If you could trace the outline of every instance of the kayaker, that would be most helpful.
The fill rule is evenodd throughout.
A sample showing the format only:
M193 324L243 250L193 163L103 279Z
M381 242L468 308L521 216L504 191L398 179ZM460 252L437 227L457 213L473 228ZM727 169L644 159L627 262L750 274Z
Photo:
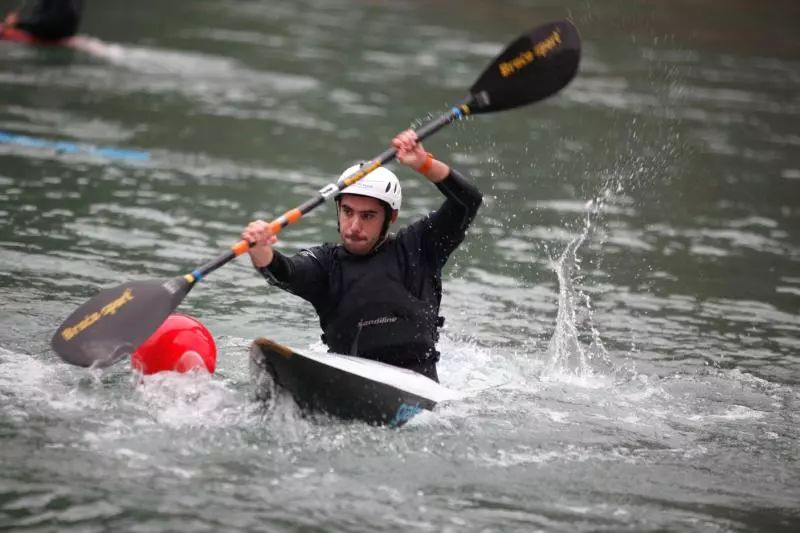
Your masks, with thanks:
M435 211L394 233L388 233L389 226L396 222L402 199L400 183L394 173L382 166L343 190L336 198L340 244L329 243L302 250L289 257L272 248L277 240L264 220L253 221L242 231L242 238L254 243L249 252L253 265L269 282L310 302L317 312L323 332L322 339L333 352L363 357L414 370L438 381L436 365L440 355L436 348L439 328L444 324L439 312L442 291L441 272L448 258L461 243L482 202L481 192L461 174L427 152L412 130L406 130L395 137L391 143L397 151L397 161L421 174L436 186L445 197L444 203ZM358 165L346 169L342 177L349 175L358 169Z
M16 10L8 14L0 27L0 33L4 27L11 28L25 32L35 39L45 41L57 41L74 36L78 29L82 14L83 0L36 0L32 1L26 1Z

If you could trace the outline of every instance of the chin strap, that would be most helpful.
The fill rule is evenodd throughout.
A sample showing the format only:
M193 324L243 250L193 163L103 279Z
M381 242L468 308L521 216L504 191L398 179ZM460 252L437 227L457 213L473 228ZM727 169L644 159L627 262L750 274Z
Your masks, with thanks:
M385 217L382 229L379 238L376 243L370 251L370 253L374 253L381 246L387 241L388 235L388 229L391 222L391 217L393 210L386 202L382 202L385 212ZM337 220L338 223L338 217Z

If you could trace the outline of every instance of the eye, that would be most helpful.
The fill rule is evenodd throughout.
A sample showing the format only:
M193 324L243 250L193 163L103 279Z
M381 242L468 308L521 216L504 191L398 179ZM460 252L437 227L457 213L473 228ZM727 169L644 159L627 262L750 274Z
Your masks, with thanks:
M372 213L365 213L362 215L362 219L365 220L370 220L374 218L376 214Z

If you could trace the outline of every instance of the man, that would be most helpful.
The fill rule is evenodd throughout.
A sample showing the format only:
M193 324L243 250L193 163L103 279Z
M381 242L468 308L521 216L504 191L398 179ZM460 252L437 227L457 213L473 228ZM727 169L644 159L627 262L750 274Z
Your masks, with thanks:
M35 39L43 41L57 41L74 36L78 29L81 17L83 0L38 0L31 2L26 2L17 10L7 15L0 27L0 36L4 27L23 31Z
M249 251L253 265L269 282L310 302L319 316L324 341L331 351L373 359L419 372L438 382L436 363L440 357L435 345L443 319L438 316L442 292L441 272L449 256L460 244L482 201L482 194L460 174L425 151L412 130L406 130L392 140L398 162L415 170L434 183L446 199L440 208L394 234L388 234L388 227L396 222L402 198L399 180L390 170L379 168L345 189L336 198L340 244L325 244L307 249L288 257L273 249L276 239L264 220L253 221L242 231L242 238L254 244ZM358 165L345 170L343 177L356 172Z

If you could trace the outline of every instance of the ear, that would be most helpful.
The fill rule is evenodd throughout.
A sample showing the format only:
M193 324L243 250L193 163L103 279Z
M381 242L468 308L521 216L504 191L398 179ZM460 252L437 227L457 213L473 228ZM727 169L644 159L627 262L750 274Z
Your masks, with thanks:
M398 215L399 211L396 209L394 211L393 209L389 221L391 225L392 224L395 223L398 217Z

